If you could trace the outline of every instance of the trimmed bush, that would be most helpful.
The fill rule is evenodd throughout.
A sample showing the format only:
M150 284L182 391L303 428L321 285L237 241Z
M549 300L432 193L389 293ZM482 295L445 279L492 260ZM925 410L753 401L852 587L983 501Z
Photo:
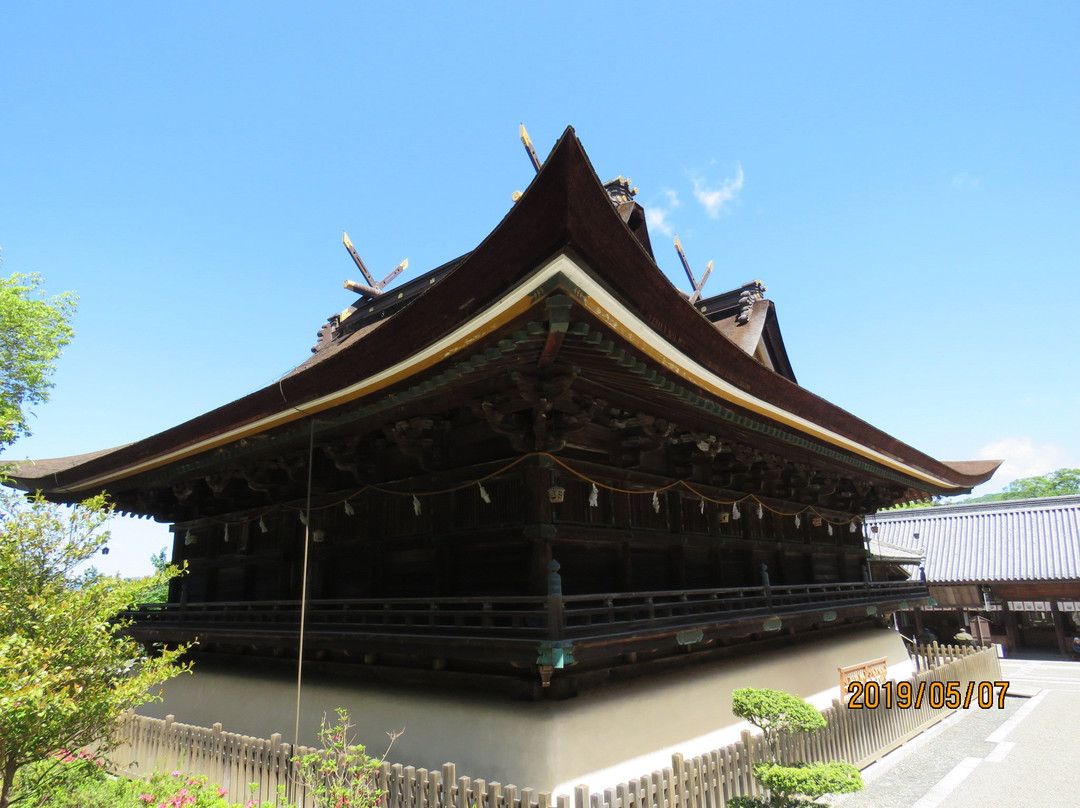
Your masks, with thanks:
M846 793L860 790L865 786L857 769L850 764L842 762L814 763L797 762L785 765L778 759L778 743L781 736L790 733L810 732L828 726L820 712L800 697L781 691L766 689L742 688L733 692L733 712L761 729L768 745L771 761L755 764L754 775L768 794L764 797L737 797L728 801L727 808L801 808L821 805L813 800L831 793Z
M759 782L772 793L786 798L795 795L817 798L829 794L849 793L860 790L865 786L858 771L852 764L836 761L825 763L797 763L787 766L774 763L762 763L754 765L754 773Z

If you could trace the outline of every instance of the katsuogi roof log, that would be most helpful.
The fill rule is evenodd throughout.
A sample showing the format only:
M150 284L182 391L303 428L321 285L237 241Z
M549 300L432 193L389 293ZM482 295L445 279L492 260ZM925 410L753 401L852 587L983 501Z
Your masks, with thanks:
M17 466L12 481L23 489L39 489L55 499L72 499L99 490L121 491L140 486L148 474L172 476L177 483L198 466L209 472L222 451L258 456L262 440L304 446L314 417L316 438L341 434L346 418L389 423L426 414L447 390L475 383L512 385L507 367L537 376L565 374L586 347L610 373L603 378L616 394L663 404L700 426L712 422L745 435L757 435L771 445L863 477L887 479L914 495L962 494L990 477L997 463L944 463L927 456L794 383L789 366L780 374L748 354L681 294L658 267L644 241L631 230L596 175L572 129L567 129L520 199L485 241L396 311L325 346L282 380L159 434L101 454ZM577 367L583 378L596 367Z

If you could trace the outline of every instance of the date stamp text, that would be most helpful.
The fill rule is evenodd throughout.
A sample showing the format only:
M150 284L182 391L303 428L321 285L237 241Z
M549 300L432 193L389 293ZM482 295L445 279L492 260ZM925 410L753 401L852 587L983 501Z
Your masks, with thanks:
M976 706L982 709L1003 708L1006 694L1009 686L1009 681L973 681L965 683L954 681L926 681L915 683L908 681L881 681L851 681L847 686L848 696L847 707L851 709L876 709L880 707L887 709L920 709L924 704L932 709L968 709Z

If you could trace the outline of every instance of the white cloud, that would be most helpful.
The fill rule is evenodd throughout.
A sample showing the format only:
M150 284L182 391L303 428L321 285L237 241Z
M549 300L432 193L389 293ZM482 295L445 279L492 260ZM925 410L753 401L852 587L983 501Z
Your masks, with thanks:
M1020 400L1020 403L1025 406L1052 407L1060 407L1063 403L1060 398L1053 396L1044 396L1040 397L1030 396L1026 396Z
M674 224L667 219L669 215L682 204L677 191L668 189L663 192L667 200L667 207L655 206L649 206L646 211L646 220L650 230L655 230L672 238L675 231Z
M981 459L1001 459L1005 461L993 477L989 484L1000 489L1014 480L1034 476L1047 474L1060 468L1074 466L1075 462L1067 450L1053 443L1036 444L1030 437L1006 437L986 445L979 450L978 454Z
M646 210L646 220L649 228L653 231L658 231L670 237L674 235L674 226L666 219L670 211L659 206L651 207Z
M717 219L725 206L736 199L743 186L744 178L744 173L740 165L734 178L724 180L717 189L710 187L702 177L692 177L695 198L704 206L709 216Z
M980 186L981 180L977 177L972 176L962 172L952 177L952 183L954 187L972 190L976 189Z

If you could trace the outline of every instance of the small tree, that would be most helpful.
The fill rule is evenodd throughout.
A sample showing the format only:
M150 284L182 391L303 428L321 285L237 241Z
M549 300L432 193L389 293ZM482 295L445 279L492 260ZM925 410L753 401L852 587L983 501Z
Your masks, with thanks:
M783 734L810 732L828 726L820 712L800 697L781 691L766 689L742 688L733 692L733 713L761 729L769 749L770 761L754 765L754 775L770 795L764 799L741 797L728 801L729 808L791 808L812 803L807 798L815 799L830 793L846 793L863 789L863 783L856 767L844 762L814 763L795 762L786 766L779 760L778 743Z
M387 793L378 784L378 774L384 758L402 731L389 733L390 741L382 756L377 758L368 755L363 745L352 742L351 733L354 726L350 720L347 709L337 708L337 722L331 725L324 714L319 735L321 749L293 759L300 780L304 785L317 808L375 808Z
M136 641L124 635L125 624L115 618L119 612L143 600L146 593L176 572L171 569L143 579L129 580L79 573L79 567L103 547L109 535L101 529L111 513L101 496L71 509L4 489L0 491L0 808L6 808L18 795L14 792L16 775L27 763L55 759L58 752L94 745L100 750L109 747L111 733L121 712L160 697L160 684L186 668L177 664L184 647L148 655ZM49 766L34 767L35 777L48 778Z
M781 691L769 689L741 688L733 692L733 710L734 714L749 721L762 730L770 751L770 760L778 762L777 744L781 734L812 731L827 726L822 714L800 697Z
M162 548L155 554L151 555L150 561L155 571L154 578L160 581L158 585L148 590L142 603L168 603L169 587L168 582L172 575L162 575L170 570L170 565L166 555L166 549Z
M50 380L54 362L73 334L70 322L78 299L70 292L49 298L40 292L41 276L15 274L5 278L0 278L0 446L7 445L17 438L30 434L26 421L26 406L45 402L52 384Z

